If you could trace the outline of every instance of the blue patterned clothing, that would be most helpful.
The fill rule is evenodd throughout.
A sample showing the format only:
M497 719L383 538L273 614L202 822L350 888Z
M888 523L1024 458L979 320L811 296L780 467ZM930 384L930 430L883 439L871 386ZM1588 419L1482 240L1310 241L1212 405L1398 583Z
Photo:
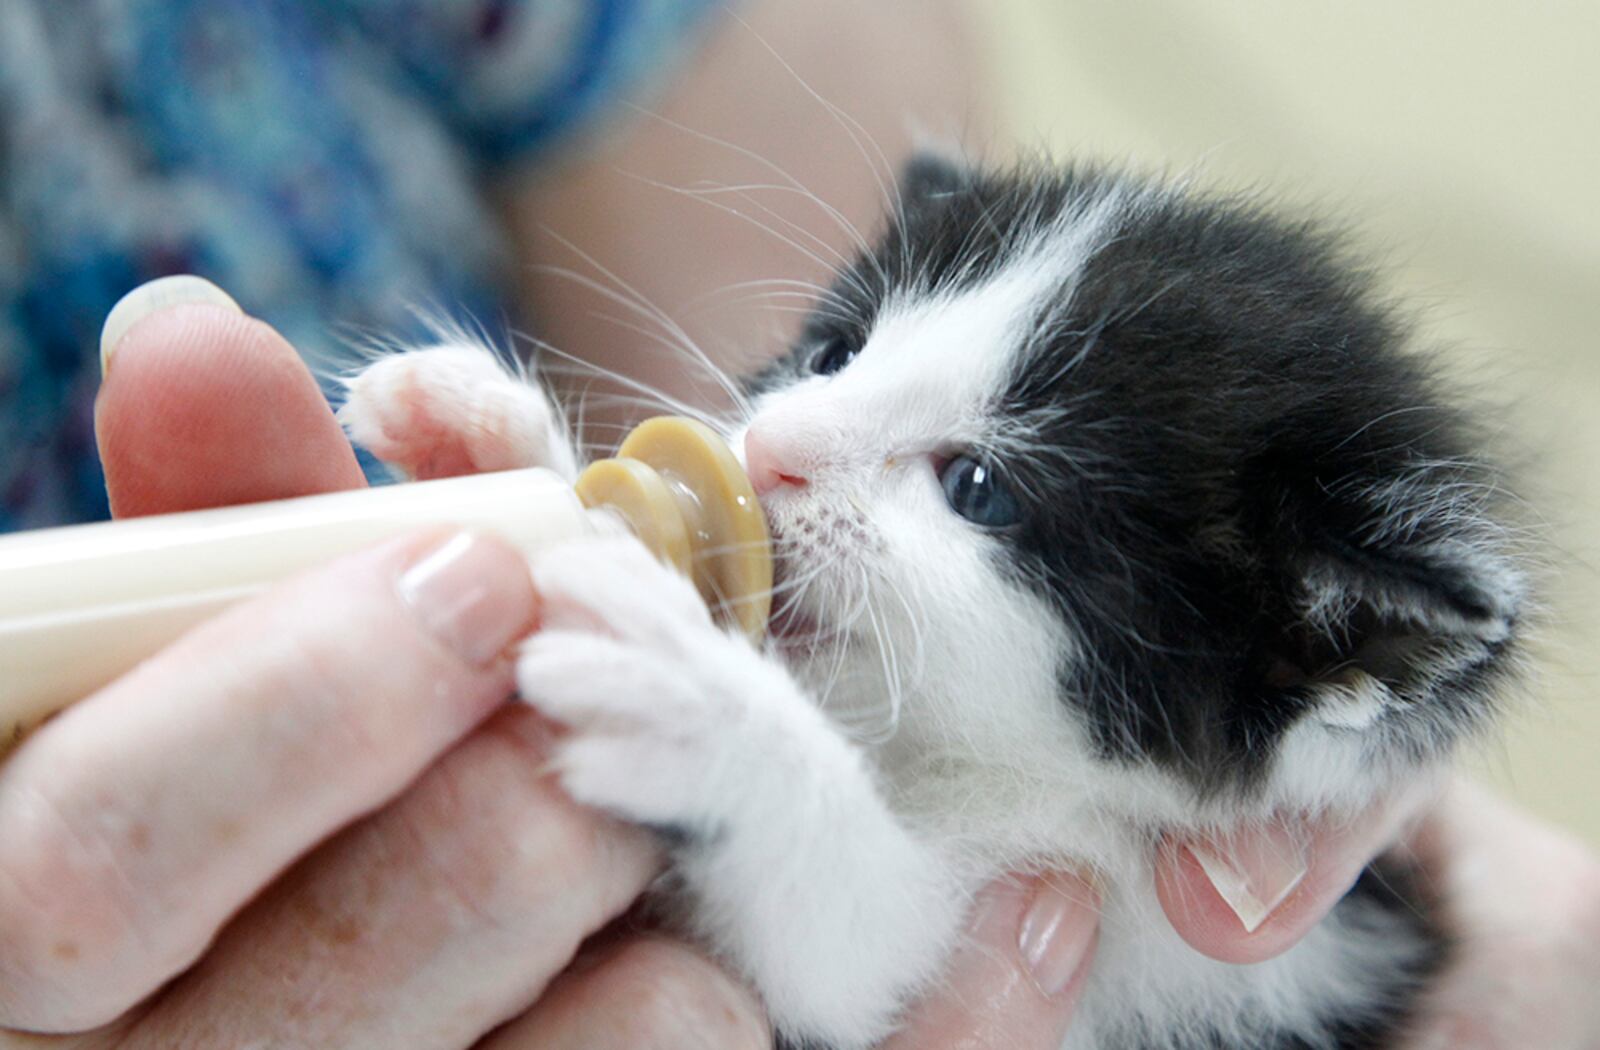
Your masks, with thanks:
M493 321L508 315L503 303L508 251L479 191L496 167L557 147L605 114L682 49L715 0L0 0L0 530L104 517L107 507L90 425L99 327L116 299L142 281L174 272L202 273L224 287L251 313L269 321L316 363L336 353L340 332L407 333L419 302Z

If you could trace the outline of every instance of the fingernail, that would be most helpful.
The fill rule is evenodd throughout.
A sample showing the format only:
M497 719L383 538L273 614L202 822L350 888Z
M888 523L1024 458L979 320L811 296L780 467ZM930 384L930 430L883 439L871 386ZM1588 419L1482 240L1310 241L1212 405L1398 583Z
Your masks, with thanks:
M111 358L117 346L130 329L140 321L160 311L182 305L216 305L242 312L239 306L227 293L211 282L193 275L173 275L150 281L135 288L122 297L109 313L103 326L100 341L100 362L103 376L108 370Z
M397 581L398 592L420 621L424 629L471 666L485 667L532 626L534 598L527 572L508 572L507 552L471 533L458 533L413 564Z
M1210 842L1185 844L1217 892L1238 917L1247 933L1254 933L1292 893L1306 875L1309 864L1306 836L1284 825L1271 825Z
M1093 942L1098 923L1099 903L1094 891L1079 880L1070 878L1057 880L1042 877L1036 880L1035 891L1018 929L1018 947L1034 983L1047 998L1056 998L1064 992L1081 968Z

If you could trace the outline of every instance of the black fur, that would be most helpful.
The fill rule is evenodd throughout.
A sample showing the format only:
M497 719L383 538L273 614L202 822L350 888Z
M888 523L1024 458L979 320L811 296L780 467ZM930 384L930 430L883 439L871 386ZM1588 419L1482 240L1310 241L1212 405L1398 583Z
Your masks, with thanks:
M806 1037L801 1037L790 1034L778 1033L775 1037L774 1050L836 1050L835 1044Z
M1407 342L1407 333L1331 238L1311 225L1281 221L1247 203L1194 197L1098 173L1025 170L994 177L926 158L912 164L902 185L903 205L878 248L841 275L792 356L757 383L757 388L810 365L821 346L864 343L878 309L895 294L972 286L1018 256L1043 225L1112 197L1122 200L1089 263L1036 318L1028 356L998 408L1018 428L985 450L1028 507L1024 522L1006 534L1017 577L1050 598L1093 656L1063 669L1063 696L1085 711L1106 757L1161 760L1207 792L1248 790L1268 768L1281 735L1316 704L1328 682L1359 669L1384 685L1393 701L1380 732L1383 758L1418 759L1441 750L1484 719L1493 688L1509 661L1520 596L1507 590L1509 560L1493 524L1501 483L1477 451L1471 430ZM1329 582L1350 596L1330 617L1313 616L1312 599Z

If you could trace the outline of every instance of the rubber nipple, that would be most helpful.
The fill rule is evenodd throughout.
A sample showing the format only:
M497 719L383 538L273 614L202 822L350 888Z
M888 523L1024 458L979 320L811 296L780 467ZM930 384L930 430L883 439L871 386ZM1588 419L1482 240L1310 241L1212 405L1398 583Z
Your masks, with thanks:
M619 448L617 457L594 462L579 476L575 488L584 506L613 510L656 555L689 576L718 619L758 641L764 636L771 607L772 565L764 515L743 468L720 437L707 426L683 417L656 417L637 426Z

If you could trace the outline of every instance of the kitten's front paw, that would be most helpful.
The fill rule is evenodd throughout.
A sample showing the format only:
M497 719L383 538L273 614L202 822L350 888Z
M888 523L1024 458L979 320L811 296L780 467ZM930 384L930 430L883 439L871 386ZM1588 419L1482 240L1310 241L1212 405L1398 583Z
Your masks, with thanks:
M570 730L554 758L564 786L575 799L638 823L687 833L673 861L693 906L691 925L720 958L731 960L760 992L778 1031L809 1036L798 1044L862 1049L881 1041L911 993L929 984L953 940L962 912L962 894L938 858L910 836L879 797L861 757L780 667L739 637L716 627L689 581L655 561L635 539L566 544L535 561L534 578L543 601L541 630L526 643L516 669L523 696Z
M763 720L753 716L753 704L790 687L785 673L768 663L747 642L716 627L689 581L653 559L638 541L619 539L568 544L534 563L535 582L542 599L541 629L524 647L518 661L518 681L523 697L572 731L556 758L564 786L575 799L640 823L710 833L727 817L729 785L741 778L751 732L764 732Z
M355 442L414 479L425 479L547 465L569 479L576 475L575 459L553 406L541 390L509 374L488 348L464 344L438 346L385 356L347 381L348 396L337 416Z

